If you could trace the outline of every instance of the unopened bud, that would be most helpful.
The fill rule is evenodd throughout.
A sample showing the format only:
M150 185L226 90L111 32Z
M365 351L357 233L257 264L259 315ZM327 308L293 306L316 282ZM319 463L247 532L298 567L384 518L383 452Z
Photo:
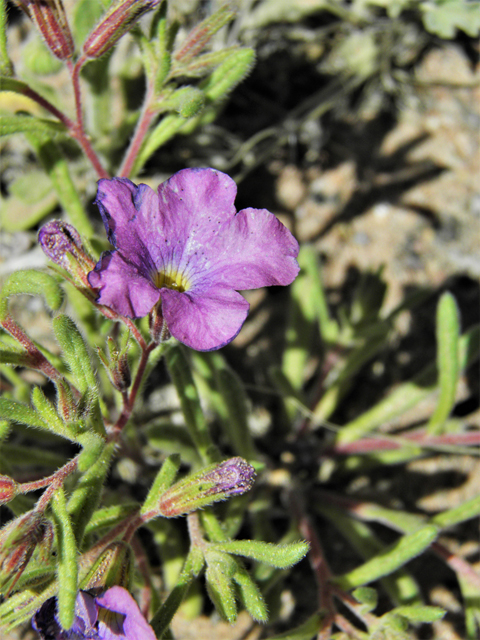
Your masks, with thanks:
M133 552L131 546L127 543L123 541L115 541L107 546L90 570L80 587L85 590L99 588L103 589L118 585L124 587L128 586L133 564Z
M30 511L6 525L0 532L0 592L7 596L11 591L22 574L38 544L43 543L45 539L52 539L52 526L40 512Z
M256 474L254 469L244 458L235 457L218 464L212 465L172 485L160 498L158 507L159 515L166 517L176 517L225 499L232 496L243 494L252 488Z
M7 503L13 499L17 495L19 486L17 482L8 476L0 475L0 505Z
M161 4L162 0L116 0L110 7L99 23L90 34L83 46L84 55L88 58L99 58L115 45L118 40L130 29L139 18L149 11L155 9Z
M58 220L52 220L41 228L38 235L38 239L44 253L53 261L90 288L86 276L95 267L95 262L87 252L83 245L81 237L75 228L71 225L65 222Z
M78 415L77 405L74 398L73 393L69 384L64 378L61 378L55 382L57 393L57 410L59 414L67 424L77 419Z
M160 301L152 310L149 315L149 328L152 341L158 344L162 343L171 338L171 334L163 317L161 303Z
M31 19L39 30L47 45L54 55L61 60L66 60L72 57L74 52L74 43L67 19L66 13L61 0L16 0L16 2L25 12Z

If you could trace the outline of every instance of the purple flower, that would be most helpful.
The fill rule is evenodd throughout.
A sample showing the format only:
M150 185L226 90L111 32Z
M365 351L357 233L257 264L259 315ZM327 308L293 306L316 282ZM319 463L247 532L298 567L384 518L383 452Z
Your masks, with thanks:
M234 206L237 185L226 174L210 169L184 169L158 187L158 195L145 184L136 185L126 178L99 181L97 201L110 241L115 249L104 253L95 268L88 276L89 284L99 291L98 302L125 316L136 318L145 316L161 300L161 313L171 334L186 345L197 350L218 349L231 341L238 333L248 313L249 304L237 291L273 285L289 285L300 271L297 263L298 243L289 231L268 210L247 208L237 213Z
M74 625L67 631L63 630L57 619L56 598L51 598L45 602L35 615L33 621L34 628L39 632L41 640L157 640L153 630L143 616L136 602L127 590L119 586L109 588L102 596L95 597L84 591L80 591L76 600Z

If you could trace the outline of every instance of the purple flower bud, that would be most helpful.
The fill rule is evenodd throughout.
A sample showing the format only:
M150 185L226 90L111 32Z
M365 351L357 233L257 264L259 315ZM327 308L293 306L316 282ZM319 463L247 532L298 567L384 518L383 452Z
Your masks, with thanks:
M176 483L161 496L158 507L158 514L167 517L174 517L185 514L229 497L243 494L252 488L256 474L254 469L245 459L238 457L234 457L220 464L211 466Z
M95 264L93 260L89 255L83 245L81 237L75 228L71 225L60 220L52 220L43 226L40 230L38 236L39 243L47 256L54 262L70 273L88 287L87 274Z
M88 58L99 58L115 45L118 40L127 32L140 17L149 11L155 9L161 4L162 0L120 0L113 3L101 20L99 24L91 32L83 46L84 55Z
M31 19L39 30L47 45L54 55L61 60L66 60L72 57L74 52L74 44L68 23L66 14L61 0L14 0Z

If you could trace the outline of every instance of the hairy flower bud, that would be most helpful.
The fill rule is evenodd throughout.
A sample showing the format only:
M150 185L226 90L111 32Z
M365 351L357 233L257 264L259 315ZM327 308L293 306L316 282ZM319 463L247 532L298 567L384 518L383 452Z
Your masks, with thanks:
M61 60L66 60L72 57L74 52L74 43L67 19L64 7L61 0L16 0L16 2L31 19L39 30L47 45L54 55Z
M131 546L127 543L123 541L115 541L106 547L89 572L82 584L82 589L88 590L96 588L106 589L116 585L127 587L131 575L133 560L133 552Z
M6 525L0 532L0 592L5 595L9 594L27 566L38 544L48 546L53 538L52 524L40 513L35 511L29 511Z
M17 495L18 491L18 483L14 480L8 476L0 475L0 505L4 504L10 501Z
M139 18L149 11L155 9L161 4L162 0L116 0L110 7L99 23L90 34L83 46L84 55L88 58L99 58L115 45L118 40L128 31Z
M39 242L45 254L54 262L63 268L73 276L79 279L84 284L89 285L85 275L91 270L95 263L89 255L83 245L81 237L75 228L71 225L60 220L52 220L42 227L39 232L38 237Z
M218 501L224 500L229 497L243 494L252 488L256 474L254 469L245 459L238 457L234 457L220 464L212 465L176 483L161 496L158 507L159 514L165 517L174 517L185 514Z

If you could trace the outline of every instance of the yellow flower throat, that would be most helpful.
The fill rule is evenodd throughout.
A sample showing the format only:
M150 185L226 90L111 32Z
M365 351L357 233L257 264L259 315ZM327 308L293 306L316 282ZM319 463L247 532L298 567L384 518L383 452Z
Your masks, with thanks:
M185 292L189 288L189 284L187 279L181 274L176 271L170 271L168 272L157 272L154 277L154 281L155 285L159 289L163 287L181 292Z

